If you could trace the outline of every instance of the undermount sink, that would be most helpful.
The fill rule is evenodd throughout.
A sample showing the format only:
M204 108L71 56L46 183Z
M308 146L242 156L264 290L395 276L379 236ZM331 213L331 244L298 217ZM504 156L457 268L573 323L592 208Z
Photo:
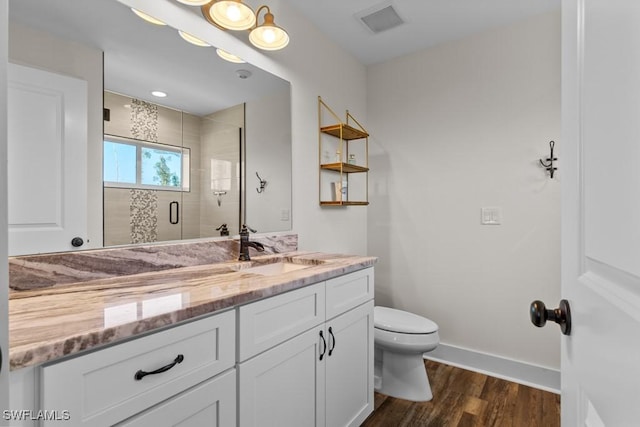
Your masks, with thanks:
M313 266L306 264L301 264L286 262L276 262L268 264L255 266L254 267L242 268L237 271L244 273L249 273L269 276L282 274L307 268Z

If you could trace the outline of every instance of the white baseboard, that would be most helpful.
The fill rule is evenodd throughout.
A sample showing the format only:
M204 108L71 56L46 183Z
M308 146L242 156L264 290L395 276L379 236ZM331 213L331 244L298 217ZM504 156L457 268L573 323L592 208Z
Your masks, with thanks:
M445 344L441 343L435 350L424 354L424 358L430 360L450 365L536 388L555 393L560 395L560 371L529 364L522 362Z

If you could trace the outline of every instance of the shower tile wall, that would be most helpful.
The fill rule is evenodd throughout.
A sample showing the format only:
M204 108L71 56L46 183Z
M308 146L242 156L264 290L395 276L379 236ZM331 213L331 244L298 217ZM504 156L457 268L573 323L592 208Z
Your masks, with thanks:
M197 204L190 203L190 199L199 199L200 185L192 179L190 193L183 193L176 191L161 191L141 189L133 191L127 188L104 188L104 242L106 246L134 243L175 240L183 238L197 237L195 230L199 229L199 210ZM110 121L104 121L104 130L105 134L160 143L169 145L182 146L184 139L184 146L191 149L191 156L199 155L200 147L200 118L185 113L110 92L104 92L104 106L110 110ZM169 204L174 201L180 202L180 224L171 224L169 220ZM186 203L181 201L184 195Z

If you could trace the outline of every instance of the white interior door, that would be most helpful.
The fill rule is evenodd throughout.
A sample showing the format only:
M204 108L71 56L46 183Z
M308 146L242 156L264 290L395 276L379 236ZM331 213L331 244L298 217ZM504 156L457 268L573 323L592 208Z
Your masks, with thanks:
M87 81L15 64L9 64L8 73L8 197L9 255L17 255L44 252L66 251L83 246L79 240L72 241L75 237L86 241L87 231L87 172Z
M563 77L563 135L560 159L563 199L562 230L562 294L570 302L573 325L571 335L562 339L562 426L636 426L640 421L640 42L640 2L636 0L563 0Z

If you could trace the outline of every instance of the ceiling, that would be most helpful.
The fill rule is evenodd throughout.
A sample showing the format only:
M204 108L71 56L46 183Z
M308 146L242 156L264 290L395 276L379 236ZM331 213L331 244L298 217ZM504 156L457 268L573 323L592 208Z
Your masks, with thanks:
M366 65L382 62L445 42L462 38L471 34L511 23L538 14L559 8L561 0L324 0L320 1L300 0L284 0L314 23L321 31L352 54L361 62ZM393 28L374 34L355 16L364 10L374 11L388 5L392 6L405 23ZM282 26L286 28L286 23L278 22Z
M9 0L10 19L105 51L105 89L203 116L257 97L288 83L249 64L233 64L219 59L212 48L196 47L184 42L173 28L147 24L134 15L127 7L114 0ZM503 25L560 7L560 0L381 0L283 0L308 18L323 32L365 65L381 62L494 27ZM372 11L389 5L394 8L406 23L374 35L355 15L366 10ZM162 90L170 94L161 100L148 95L151 90ZM244 80L238 78L238 69L246 69L252 72L251 78ZM245 0L251 5L263 3L267 0ZM173 3L199 14L199 8L191 8ZM286 22L277 22L286 28Z

